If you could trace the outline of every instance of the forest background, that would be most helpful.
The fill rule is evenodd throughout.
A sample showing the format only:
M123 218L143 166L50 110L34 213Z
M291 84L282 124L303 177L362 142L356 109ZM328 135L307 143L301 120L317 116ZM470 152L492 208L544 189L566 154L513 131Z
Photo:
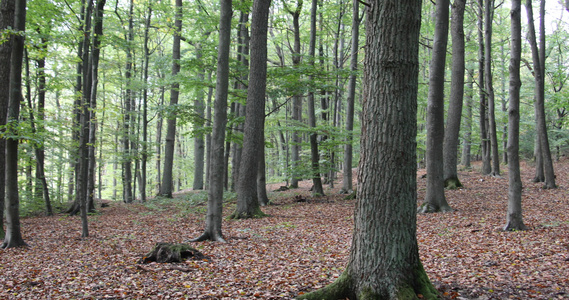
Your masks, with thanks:
M185 1L176 17L176 4L166 1L119 1L77 2L34 0L27 3L22 103L17 136L19 140L18 175L21 215L30 215L45 211L50 214L55 210L78 213L77 198L82 159L88 160L90 197L129 203L157 195L171 197L173 192L190 189L199 190L207 187L213 97L215 92L219 15L217 1ZM309 136L318 135L319 171L325 182L333 185L336 174L357 166L358 156L359 115L361 111L361 58L354 67L349 63L354 54L364 57L363 30L356 50L352 45L353 18L351 1L320 1L318 8L316 57L312 60L308 54L310 9L301 2L274 1L269 16L268 63L265 132L265 171L267 182L285 182L293 187L299 179L312 177ZM487 141L489 109L485 100L487 93L479 67L482 59L479 52L484 45L482 2L468 1L464 17L466 74L459 150L461 164L468 168L471 160L486 159L484 145ZM567 89L569 28L564 3L549 0L546 7L545 38L545 111L551 149L556 159L564 155L569 139L566 124ZM236 1L233 8L230 86L225 154L225 190L234 192L240 158L247 86L250 1ZM492 1L491 74L496 101L492 110L501 162L506 162L509 43L510 39L508 3ZM418 125L418 166L425 166L429 81L435 26L435 4L425 0L421 31ZM536 113L534 109L534 67L529 43L523 43L521 101L520 154L531 161L536 155ZM89 49L101 50L95 101L88 102L86 73ZM315 126L310 125L306 94L315 94ZM87 128L96 132L91 140L81 140L78 128ZM347 159L344 145L354 143L350 167L343 164ZM353 128L348 127L349 101L354 103ZM350 95L348 87L350 77L356 78L354 94ZM6 46L10 31L4 29L2 46ZM82 120L82 109L88 110L91 118ZM102 20L101 33L96 32L97 20ZM445 83L445 95L449 95L450 83ZM91 121L92 125L81 127L83 121ZM96 19L101 4L102 19ZM176 36L182 42L176 47ZM527 34L527 21L522 33Z

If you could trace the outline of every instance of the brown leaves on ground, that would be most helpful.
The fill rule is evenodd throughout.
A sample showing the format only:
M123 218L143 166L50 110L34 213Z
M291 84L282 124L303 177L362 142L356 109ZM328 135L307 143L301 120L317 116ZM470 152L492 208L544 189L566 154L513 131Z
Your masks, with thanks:
M90 216L90 238L80 239L80 219L66 216L28 218L22 221L23 233L29 248L0 251L0 299L36 298L67 299L141 298L148 299L174 298L205 299L239 298L290 299L301 293L325 286L339 276L345 267L351 242L354 202L330 190L326 191L329 196L316 199L310 197L306 180L303 188L269 194L276 204L262 209L271 217L248 220L224 220L223 231L227 243L203 242L191 244L208 258L173 264L148 264L143 266L136 263L158 242L181 243L202 233L204 222L204 209L182 210L171 204L166 207L114 204L101 210L101 214ZM497 178L479 175L477 171L459 172L465 188L447 192L447 199L455 212L418 215L418 236L421 258L430 278L445 299L569 299L569 204L567 187L569 162L556 164L558 190L542 190L541 184L531 183L533 169L524 165L523 181L524 221L530 230L522 232L503 232L507 203L507 175ZM424 196L426 179L421 179L424 169L418 173L419 199ZM295 202L296 195L305 196L307 202ZM227 203L225 213L233 212L234 204Z

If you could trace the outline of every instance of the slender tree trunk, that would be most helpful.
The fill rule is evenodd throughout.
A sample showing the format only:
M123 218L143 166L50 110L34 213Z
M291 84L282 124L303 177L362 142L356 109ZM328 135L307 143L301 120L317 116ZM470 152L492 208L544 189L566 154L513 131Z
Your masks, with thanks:
M270 0L255 0L253 4L251 30L251 59L247 95L246 117L244 127L244 132L243 149L242 153L237 192L237 204L236 209L231 217L237 219L264 216L264 213L260 210L260 206L257 193L257 184L256 180L250 180L258 177L258 172L259 158L262 153L260 145L264 145L264 122L267 63L267 41L268 19L269 9L271 2Z
M131 44L134 38L133 19L133 14L134 0L129 0L129 14L128 25L127 42L126 57L125 76L127 88L126 89L126 96L124 100L123 147L124 154L123 159L123 202L128 203L132 203L134 199L134 194L132 185L133 181L132 170L133 151L131 148L131 137L134 117L132 105L133 93L132 73L133 63L132 45Z
M443 172L444 186L451 189L463 187L458 177L457 167L458 161L458 146L461 123L464 92L465 62L465 43L463 23L464 19L465 0L455 0L452 6L451 28L452 46L452 64L451 85L448 115L444 136L443 162L444 166Z
M302 8L302 1L298 0L295 10L290 10L286 4L285 7L292 16L293 20L294 45L293 47L292 60L293 68L299 68L301 61L300 27L300 15ZM290 187L294 188L298 188L298 183L300 178L299 171L301 159L300 160L301 142L301 136L298 130L293 130L292 133L291 151L292 169L293 169ZM302 121L302 94L296 94L293 98L292 118L294 127L299 126Z
M485 5L485 16L484 20L485 26L485 73L486 78L485 81L485 86L488 102L488 124L489 126L488 131L490 136L491 158L492 165L491 166L491 172L492 176L500 176L500 158L498 150L498 146L495 115L495 95L493 86L492 71L492 24L494 17L494 0L486 0Z
M532 4L532 0L526 0L526 8L528 20L528 25L529 33L528 38L531 48L534 67L535 87L535 101L536 113L537 133L539 140L539 144L543 161L545 174L545 181L544 188L556 188L555 177L549 144L546 122L544 99L544 63L545 57L541 58L540 50L538 48L536 38ZM543 31L541 32L544 40L545 39L545 35ZM542 46L546 46L544 41Z
M427 174L427 189L424 202L419 209L420 212L425 213L444 211L450 211L451 209L446 200L444 192L443 163L443 148L439 146L442 145L444 140L444 79L449 21L449 0L439 0L436 4L436 20L433 53L430 69L429 89L428 100L426 160Z
M140 192L141 202L146 202L147 194L146 196L147 184L147 171L148 149L148 89L146 85L143 90L142 109L142 143L141 166L141 177ZM143 82L148 85L148 74L150 53L148 45L149 39L149 31L151 26L152 10L151 2L148 2L147 15L145 23L143 48L144 54L144 59Z
M7 122L8 126L7 130L9 135L18 136L17 130L19 121L20 105L22 98L22 73L21 75L24 49L24 39L26 12L26 0L15 0L14 21L12 28L17 32L23 34L16 34L12 35L12 49L10 58L9 99ZM8 248L24 246L26 245L21 234L19 210L20 203L19 199L18 178L18 152L19 138L7 138L6 143L6 176L5 187L6 197L5 202L6 224L6 232L4 237L4 241L0 248Z
M173 167L176 130L176 115L174 112L170 112L167 121L167 127L164 162L164 168L160 193L158 194L164 197L171 198L174 186L173 177ZM180 70L180 65L181 51L180 47L181 39L180 37L182 28L182 0L176 0L176 9L175 28L174 39L172 49L173 52L172 57L173 61L172 68L172 77L175 78ZM180 83L178 79L175 79L170 91L170 106L175 107L178 103Z
M482 160L482 165L481 174L486 175L491 173L490 144L488 135L487 114L488 105L487 94L485 90L485 53L484 30L484 0L478 0L478 23L477 21L478 29L478 40L479 48L478 55L479 69L478 71L479 75L478 79L480 111L479 113L480 117L479 121L480 133L480 140Z
M346 122L345 126L347 135L346 142L344 149L343 174L343 179L341 192L346 193L351 193L353 189L352 182L353 141L354 108L355 104L355 99L357 80L357 75L359 44L359 27L360 23L359 10L359 0L353 0L352 3L353 8L351 42L351 50L350 69L351 73L349 79L347 95L346 118Z
M194 171L193 190L200 190L204 189L204 172L205 150L205 142L204 133L199 132L194 136L194 156L195 166ZM196 99L194 102L195 110L199 120L196 124L196 126L202 127L206 124L205 117L205 86L199 86L197 92ZM197 44L196 47L196 60L200 61L202 57L202 52L201 45ZM197 76L199 81L205 84L205 76L204 71L199 70Z
M318 147L316 127L316 117L315 110L314 91L310 90L308 94L308 110L309 126L314 130L310 134L311 158L311 166L313 186L312 193L315 195L323 196L324 194L320 172L320 166L319 161L320 159ZM314 67L316 40L316 32L317 0L312 0L311 15L311 27L310 34L309 53L310 65ZM309 75L308 79L310 83L314 80L312 75Z
M4 83L0 85L0 126L6 126L9 101L10 83L10 76L11 56L13 39L10 38L0 44L0 82ZM5 155L0 155L0 239L4 239L5 234L4 227L5 193L5 183L6 175L5 171L6 165L6 159ZM14 26L14 18L15 0L4 0L0 2L0 31ZM6 147L6 140L4 137L0 137L0 154L5 153Z
M472 131L472 127L473 115L472 111L473 93L473 84L474 80L473 75L474 71L469 69L467 72L466 88L465 101L465 119L463 133L463 137L462 160L461 158L462 163L465 167L470 168L471 166L471 151L472 137L471 139Z
M201 241L205 240L224 241L221 228L222 224L223 180L225 172L224 165L224 154L225 132L227 121L227 105L229 78L229 57L231 37L232 0L220 0L220 14L219 37L217 64L217 73L216 94L214 106L214 118L212 134L211 165L209 183L208 202L205 229L203 234L191 241Z
M364 78L364 93L361 144L362 153L358 171L358 198L354 218L354 234L347 268L335 282L321 290L300 296L300 299L437 299L437 292L430 282L420 261L416 236L416 156L418 68L418 53L421 1L369 1L369 13L366 19L366 52ZM389 170L389 172L378 172L378 170Z
M509 159L508 168L509 183L507 221L504 230L525 230L526 228L523 222L522 215L522 183L520 174L519 155L519 125L520 117L519 113L520 93L521 82L520 78L521 42L521 0L512 0L511 19L511 50L509 71L510 75L509 92L509 105L508 114L509 118L508 130L508 155Z
M261 206L267 206L270 202L267 194L266 183L266 163L265 159L266 155L265 146L264 129L262 133L263 141L258 146L260 149L259 160L257 170L257 193L258 201Z
M156 128L156 136L155 140L156 144L156 170L157 174L156 178L157 186L157 190L160 191L161 189L161 173L162 167L161 169L162 155L162 136L163 122L164 118L163 114L159 113ZM160 105L163 106L165 101L165 88L161 86L160 91Z

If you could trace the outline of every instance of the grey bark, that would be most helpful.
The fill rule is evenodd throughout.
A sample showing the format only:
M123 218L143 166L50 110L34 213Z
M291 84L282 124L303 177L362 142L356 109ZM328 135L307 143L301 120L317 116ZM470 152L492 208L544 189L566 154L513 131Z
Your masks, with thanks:
M300 27L300 15L302 8L302 0L298 0L296 8L293 10L289 9L287 4L284 1L286 10L293 16L293 22L294 44L292 51L292 60L293 68L298 68L301 62ZM300 166L301 136L298 131L293 129L292 134L291 148L292 172L291 184L289 185L293 188L298 188L299 177L298 170ZM299 126L302 121L302 95L296 93L293 97L292 118L294 127Z
M519 124L520 118L519 111L521 82L520 77L521 43L521 0L512 0L511 19L511 49L509 73L509 98L508 121L508 148L507 146L509 161L508 166L509 172L508 207L506 220L506 224L503 230L525 230L526 228L523 222L522 213L522 183L520 174L519 155Z
M167 128L165 148L163 177L162 178L161 189L158 195L169 198L172 198L173 188L174 188L173 175L173 168L176 133L176 113L171 110L167 120ZM172 76L174 80L171 87L170 94L170 105L173 109L178 103L180 82L176 77L180 71L181 45L182 16L182 0L176 0L175 8L176 12L175 23L174 27L175 27L172 50Z
M0 86L0 126L6 125L9 101L10 81L10 66L12 43L12 39L10 38L0 44L0 82L4 82ZM0 155L0 239L3 239L5 235L4 227L5 193L5 180L6 176L5 171L6 158L5 155ZM0 30L2 30L13 26L14 20L15 1L11 0L4 0L0 2ZM0 138L0 153L5 153L6 143L6 138Z
M264 215L260 208L257 192L257 180L251 180L258 177L258 168L262 152L260 146L264 144L264 123L267 64L267 42L268 20L269 9L271 2L270 0L255 0L253 4L251 30L251 38L250 43L251 53L251 57L249 77L249 83L247 93L246 115L244 127L243 146L237 192L237 205L232 217L237 219L258 217Z
M545 179L544 188L556 188L555 177L549 144L546 121L544 98L544 65L545 57L541 55L537 45L533 14L532 1L528 0L526 2L526 8L528 20L528 28L529 32L528 37L530 44L532 55L534 68L535 88L535 99L537 134L539 138L539 144L544 165ZM545 36L542 31L543 40Z
M219 38L217 65L217 72L216 93L214 105L214 117L211 141L211 159L209 185L207 212L205 229L203 234L191 241L201 241L205 240L224 241L221 228L222 224L222 210L225 168L224 170L224 154L225 132L227 121L227 106L229 75L229 57L231 37L232 0L220 0L220 15Z
M485 44L484 42L485 50L484 70L485 78L485 88L487 96L488 110L488 132L490 140L491 164L491 176L500 176L500 158L498 149L499 147L497 139L495 112L495 95L493 86L492 71L492 24L494 16L494 0L486 0L485 5L484 30Z
M128 31L126 35L127 45L126 50L126 64L125 68L126 94L124 101L124 107L123 136L122 141L124 154L122 166L122 170L123 174L122 178L123 186L123 202L130 203L134 201L134 194L132 185L133 181L132 168L133 152L131 148L131 138L133 121L134 117L132 105L134 95L132 83L133 53L131 44L134 38L133 17L134 0L129 0L128 27Z
M150 53L148 45L149 39L149 31L151 26L152 10L151 2L148 3L147 13L144 30L143 53L144 57L143 74L143 81L145 85L143 89L142 110L142 143L141 164L140 197L142 202L146 202L147 178L148 145L148 88L145 84L148 84L148 74Z
M426 155L427 183L427 189L424 202L419 208L419 212L423 213L427 213L443 211L450 211L451 209L446 200L444 192L443 163L443 149L441 146L444 141L444 81L449 21L449 0L441 0L436 3L435 30L433 48L433 52L430 69L429 88L427 110L427 132Z
M308 113L309 125L313 130L310 134L311 160L311 167L313 187L312 192L315 195L324 195L324 192L320 172L320 166L319 161L320 159L318 147L316 127L315 100L314 102L314 91L310 90L308 94ZM317 5L317 0L312 0L311 11L309 54L309 64L314 67L316 40L316 27ZM309 75L308 79L311 83L313 80L313 76Z
M479 117L480 139L480 144L482 160L482 166L481 173L484 175L490 174L492 170L490 155L491 148L488 133L488 125L487 114L488 104L487 95L485 89L485 53L484 30L484 0L478 0L477 14L478 18L477 22L478 32L478 44L479 48L478 55L478 74L479 100Z
M12 36L12 46L10 60L9 97L7 121L8 125L8 135L15 136L6 140L6 177L5 181L6 197L5 201L6 225L6 231L3 242L0 248L8 248L26 246L21 233L21 228L19 212L18 165L18 149L19 141L17 129L18 128L20 109L20 104L22 100L22 67L24 48L24 34L17 34ZM14 22L12 28L17 32L25 33L26 5L26 0L16 0L14 4Z
M204 172L205 150L205 142L204 133L198 133L194 138L194 158L195 164L194 173L193 190L200 190L204 189ZM196 98L194 104L196 113L199 119L196 123L196 127L203 127L205 124L205 86L201 87L198 87ZM196 60L200 60L202 57L202 52L201 45L197 44L196 47ZM197 77L200 82L205 82L205 76L204 71L198 71Z
M349 78L347 94L346 115L346 122L345 126L347 135L346 139L346 143L344 147L343 178L341 192L350 194L353 190L352 177L353 147L353 136L354 112L357 78L359 42L359 26L361 21L359 15L359 0L352 0L353 11L352 18L351 48L350 69L351 73Z
M421 7L421 1L367 1L370 5L366 25L366 43L368 47L365 60L363 113L361 143L362 154L358 171L358 198L354 218L354 232L347 269L335 282L321 290L300 296L301 299L416 299L420 293L425 299L435 299L437 293L427 277L420 261L416 236L416 156L418 68L418 48ZM388 172L377 172L377 170L391 170Z
M463 133L463 142L461 163L466 167L469 168L471 167L471 151L472 137L471 139L472 131L472 125L473 115L472 111L473 93L473 82L474 78L473 73L474 71L469 69L467 72L466 91L464 99L465 103L465 119Z
M450 188L457 188L462 186L458 176L457 168L458 160L458 150L459 134L461 126L462 111L464 94L465 60L465 42L463 22L464 18L465 0L455 0L452 6L451 28L452 48L452 63L451 86L447 122L444 132L443 169L443 178L445 187Z

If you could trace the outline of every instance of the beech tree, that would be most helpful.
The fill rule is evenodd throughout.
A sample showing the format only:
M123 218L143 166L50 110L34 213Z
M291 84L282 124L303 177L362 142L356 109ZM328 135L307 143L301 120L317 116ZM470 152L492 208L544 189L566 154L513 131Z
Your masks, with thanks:
M0 82L4 82L0 86L0 126L6 126L9 99L10 83L10 66L12 46L12 39L10 38L0 44ZM0 155L0 239L4 239L5 232L4 229L4 217L5 195L5 167L6 159L5 155ZM8 28L13 26L14 18L15 1L10 1L4 0L0 2L0 30L4 31ZM6 138L0 138L0 153L5 153L6 142Z
M447 123L444 133L443 158L443 174L444 184L446 188L457 188L462 186L457 173L458 154L457 154L463 103L465 75L465 47L464 28L463 24L464 20L465 0L455 0L452 6L451 28L452 46L452 61L451 86Z
M259 217L265 214L261 211L257 191L257 174L259 170L258 166L261 161L260 156L264 154L261 150L261 144L264 148L264 140L263 136L264 120L267 65L267 45L268 17L271 0L255 0L253 4L250 42L251 56L249 76L249 83L247 91L247 99L242 152L241 155L241 163L237 185L237 204L236 209L231 217L237 219Z
M232 0L220 0L219 44L218 48L217 65L217 77L214 108L214 114L213 127L211 139L211 156L210 173L208 182L209 186L206 221L204 233L191 241L201 241L205 240L224 241L221 228L222 222L222 212L224 181L224 176L225 172L224 165L225 128L227 123L227 105L229 78L229 58L231 35Z
M509 185L508 194L508 200L507 221L504 230L525 230L526 228L523 222L522 215L522 184L520 172L519 151L519 126L520 116L519 112L520 100L520 89L521 85L520 74L521 48L521 0L513 0L511 12L511 50L509 73L509 106L508 113L509 117L508 128L508 144L507 148L508 154Z
M366 21L366 42L368 46L365 57L363 113L361 143L361 156L358 172L358 197L354 218L354 232L347 268L337 280L323 289L301 295L301 299L416 299L420 293L424 299L437 299L437 292L429 280L419 258L416 234L416 203L417 199L416 182L416 125L418 78L418 53L421 11L421 1L367 1L369 5ZM377 170L390 170L390 172L377 172Z
M451 209L446 200L444 191L443 164L443 149L441 145L444 141L444 79L446 59L446 51L448 38L449 8L449 0L439 0L436 4L436 21L432 60L430 68L428 101L427 124L426 164L428 176L427 177L427 190L424 202L419 209L420 212L425 213L444 211L450 211Z
M6 197L5 201L6 225L6 231L3 242L0 248L8 248L26 246L21 233L19 209L20 205L18 181L18 150L20 137L18 131L20 119L20 104L22 100L22 65L24 50L24 38L26 14L26 0L14 0L14 22L12 27L16 34L11 35L12 45L10 60L9 91L9 100L7 120L6 137L6 172L5 187Z

